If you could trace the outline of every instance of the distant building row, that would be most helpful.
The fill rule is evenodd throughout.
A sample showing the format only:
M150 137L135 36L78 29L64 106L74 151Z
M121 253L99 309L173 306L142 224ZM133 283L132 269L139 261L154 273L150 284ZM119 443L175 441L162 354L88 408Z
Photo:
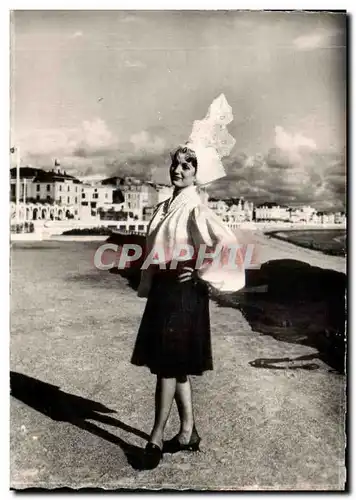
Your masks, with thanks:
M112 216L114 218L129 217L141 220L144 216L144 208L156 205L170 196L172 191L170 187L153 183L146 182L130 177L123 178L113 177L94 184L84 183L78 179L59 170L46 171L29 167L20 168L19 203L31 209L25 212L22 206L23 218L28 216L40 219L58 219L73 218L82 220L103 218ZM10 200L12 204L12 211L14 216L16 197L16 168L10 170Z
M309 206L305 206L296 208L280 205L274 202L268 202L254 207L253 203L242 199L235 202L220 200L209 200L208 204L225 222L241 222L246 221L267 222L269 221L274 222L311 223L321 224L330 223L346 223L346 214L342 212L329 213L319 212L315 209Z
M141 180L133 177L111 177L94 184L82 182L64 171L56 170L47 171L28 167L20 168L20 191L19 195L21 220L34 220L38 219L61 220L70 218L95 221L106 220L150 220L155 206L172 195L172 187ZM256 221L278 221L316 223L344 223L347 216L343 213L326 214L319 212L309 206L294 209L271 202L260 205L255 207L253 203L243 199L235 199L225 200L209 198L207 191L201 190L201 196L203 201L208 203L209 207L226 222L233 223ZM11 177L10 181L11 189L10 195L12 216L15 217L16 185L16 169L12 168L10 172Z

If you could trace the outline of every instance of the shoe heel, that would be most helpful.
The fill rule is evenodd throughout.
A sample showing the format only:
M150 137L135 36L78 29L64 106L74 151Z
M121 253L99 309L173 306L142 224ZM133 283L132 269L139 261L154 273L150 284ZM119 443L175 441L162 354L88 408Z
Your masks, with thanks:
M189 443L187 449L190 451L195 451L193 452L200 451L200 444L201 440L200 436L196 433L196 438L193 442Z
M190 445L189 445L187 449L190 451L196 452L200 451L200 442L196 442L198 443L194 443Z

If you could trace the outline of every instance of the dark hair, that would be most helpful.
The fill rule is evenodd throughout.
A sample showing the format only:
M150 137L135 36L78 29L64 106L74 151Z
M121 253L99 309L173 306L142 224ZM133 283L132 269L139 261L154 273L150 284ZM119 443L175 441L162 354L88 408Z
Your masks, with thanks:
M179 154L183 154L186 162L191 164L194 168L196 173L198 165L197 157L195 151L185 146L179 146L175 152L171 153L172 165L170 166L174 166L177 164L178 160L178 156Z

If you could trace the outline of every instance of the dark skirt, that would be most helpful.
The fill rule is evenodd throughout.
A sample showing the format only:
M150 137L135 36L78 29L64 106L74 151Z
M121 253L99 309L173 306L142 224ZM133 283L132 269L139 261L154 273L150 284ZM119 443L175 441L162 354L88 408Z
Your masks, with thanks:
M201 375L204 371L213 369L209 310L209 294L207 286L203 282L196 283L192 280L180 283L177 278L177 273L169 271L161 271L154 276L144 312L139 329L131 361L135 365L148 367L152 373L165 377L180 377L186 375Z

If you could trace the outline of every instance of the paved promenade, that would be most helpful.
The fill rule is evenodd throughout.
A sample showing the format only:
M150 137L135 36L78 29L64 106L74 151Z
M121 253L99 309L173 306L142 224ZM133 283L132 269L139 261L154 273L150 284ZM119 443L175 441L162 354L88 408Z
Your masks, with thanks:
M283 342L254 331L239 310L211 303L211 316L215 370L201 377L193 378L194 400L198 430L202 437L202 453L166 455L158 468L153 471L137 470L137 459L146 443L154 415L153 399L155 379L146 369L131 366L129 362L145 300L137 297L124 278L94 269L91 259L97 243L62 242L14 245L12 252L12 308L11 359L12 381L11 414L11 487L18 488L34 487L160 488L258 490L338 490L343 489L345 479L344 462L344 394L345 378L315 356L316 349L302 344ZM345 259L326 256L257 234L263 260L291 258L329 269L345 271ZM254 367L253 361L261 358L278 359L294 359L300 357L301 361L277 362L273 368ZM177 432L178 418L175 409L167 429L167 439Z

